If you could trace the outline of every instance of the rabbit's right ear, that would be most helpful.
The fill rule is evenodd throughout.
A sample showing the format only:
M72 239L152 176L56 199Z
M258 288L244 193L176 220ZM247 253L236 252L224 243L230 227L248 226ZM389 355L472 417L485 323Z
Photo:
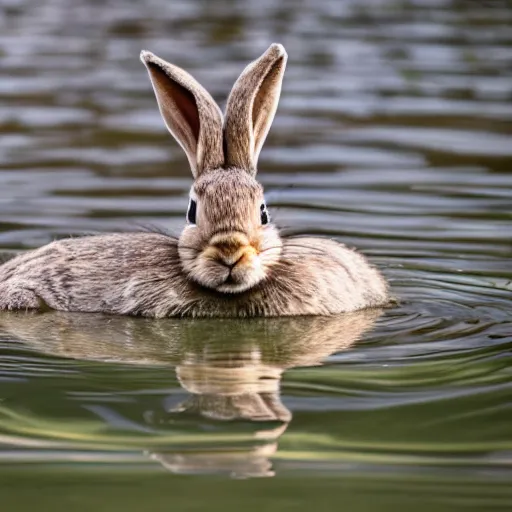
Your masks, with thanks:
M222 167L224 162L222 126L223 120L221 111L209 93L189 74L182 69L169 63L150 52L141 51L141 60L148 70L161 114L168 129L184 150L188 158L194 178L206 171Z
M234 85L227 101L225 125L224 130L226 167L234 167L244 169L252 175L256 174L258 157L271 125L276 111L280 95L282 82L287 60L287 54L283 46L279 44L272 44L261 57L247 66Z

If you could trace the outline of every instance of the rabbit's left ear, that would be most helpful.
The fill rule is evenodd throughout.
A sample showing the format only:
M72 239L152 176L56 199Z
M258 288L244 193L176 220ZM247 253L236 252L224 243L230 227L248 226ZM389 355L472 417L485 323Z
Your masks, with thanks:
M184 150L188 158L192 172L195 178L203 172L222 167L224 163L223 142L222 134L223 128L222 113L210 94L186 71L158 57L151 52L143 51L140 58L148 70L161 114L168 129Z
M247 66L236 82L229 96L227 104L224 127L225 159L226 167L234 167L246 170L252 175L256 174L258 157L271 125L278 105L287 58L287 54L283 46L279 44L272 44L260 58Z

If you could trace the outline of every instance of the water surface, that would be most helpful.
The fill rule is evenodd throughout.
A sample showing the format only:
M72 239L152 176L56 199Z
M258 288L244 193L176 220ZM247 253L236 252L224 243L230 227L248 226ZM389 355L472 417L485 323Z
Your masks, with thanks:
M238 73L273 41L283 42L290 55L279 111L260 159L260 174L274 220L288 232L325 234L362 249L385 273L400 304L384 312L364 312L337 318L226 320L149 320L59 313L0 315L0 495L4 510L141 510L204 510L205 504L216 510L290 510L331 510L340 502L349 510L392 510L413 505L417 510L507 510L512 504L512 430L510 425L512 394L512 141L512 9L508 1L270 1L88 2L84 0L14 0L0 7L0 250L27 250L63 236L155 226L177 232L183 224L190 178L184 154L165 131L139 53L144 48L190 70L222 105Z

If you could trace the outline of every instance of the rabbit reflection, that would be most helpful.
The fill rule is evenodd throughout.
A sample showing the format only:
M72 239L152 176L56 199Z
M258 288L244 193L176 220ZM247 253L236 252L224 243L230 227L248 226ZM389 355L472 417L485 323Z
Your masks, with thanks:
M152 366L174 366L178 382L189 395L184 399L173 394L163 401L162 407L146 407L141 416L150 436L152 430L172 432L178 427L189 432L208 432L218 434L218 439L210 443L189 443L185 446L147 450L146 454L175 473L227 473L235 477L273 476L271 460L277 449L277 442L292 419L291 413L281 401L280 392L281 377L287 369L321 364L329 355L349 348L370 328L382 312L376 309L331 317L266 318L243 320L222 319L208 320L150 320L141 318L82 315L60 312L37 314L1 313L0 327L6 332L46 353L70 358ZM108 424L104 408L94 411Z

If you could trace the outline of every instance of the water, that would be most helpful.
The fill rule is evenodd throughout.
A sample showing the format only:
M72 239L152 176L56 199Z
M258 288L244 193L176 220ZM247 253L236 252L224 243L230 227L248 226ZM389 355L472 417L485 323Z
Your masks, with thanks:
M178 231L184 220L190 176L184 155L164 130L139 52L143 47L190 70L222 104L239 71L273 41L283 42L290 55L280 108L260 160L260 175L274 219L289 232L327 234L360 248L385 272L400 303L393 309L329 319L310 318L239 321L160 321L51 313L40 315L0 314L0 494L3 510L176 510L260 510L333 510L338 502L348 510L392 510L413 505L418 510L507 510L512 504L511 354L512 344L512 123L512 6L507 1L286 1L88 2L84 0L9 0L0 7L0 249L7 251L28 249L65 235L159 226Z

